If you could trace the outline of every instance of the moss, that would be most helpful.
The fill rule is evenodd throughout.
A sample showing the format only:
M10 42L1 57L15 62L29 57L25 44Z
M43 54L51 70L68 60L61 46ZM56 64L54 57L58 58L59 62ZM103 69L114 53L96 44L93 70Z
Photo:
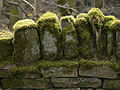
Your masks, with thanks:
M111 27L114 22L116 22L117 19L113 16L105 16L104 25L104 30L110 31L112 28Z
M13 43L12 45L13 34L10 32L6 31L2 31L1 33L0 31L0 62L3 61L11 60L9 59L12 58L13 50Z
M24 76L25 73L38 74L41 72L36 68L38 67L32 66L28 66L26 67L17 67L11 70L11 71L14 76L18 75L22 75L23 74Z
M36 24L33 20L29 19L23 19L25 20L20 20L16 22L13 26L14 31L21 30L23 30L25 28L36 27Z
M88 13L88 18L90 23L96 26L96 28L101 28L103 24L104 19L104 15L99 8L92 8Z
M69 61L65 60L57 61L49 61L43 60L39 62L37 66L39 68L47 69L51 67L65 67L72 68L78 66L78 62L76 61Z
M79 14L76 18L77 21L79 18L87 18L87 14L86 13L83 13Z
M113 32L114 31L120 31L120 20L117 20L113 22L111 26Z

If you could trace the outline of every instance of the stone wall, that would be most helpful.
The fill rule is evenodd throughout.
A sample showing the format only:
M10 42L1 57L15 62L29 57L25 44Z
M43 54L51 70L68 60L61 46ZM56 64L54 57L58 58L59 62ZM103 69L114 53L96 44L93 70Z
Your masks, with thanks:
M0 88L4 90L33 90L119 90L120 88L120 84L119 86L120 80L120 67L119 56L120 58L119 49L119 41L120 33L119 35L120 25L120 20L119 20L113 16L106 16L97 8L93 8L86 14L84 13L80 14L75 18L72 16L67 16L63 17L59 20L55 13L49 12L45 13L40 17L36 23L32 20L28 19L17 21L13 27L14 33L7 32L7 31L0 32Z

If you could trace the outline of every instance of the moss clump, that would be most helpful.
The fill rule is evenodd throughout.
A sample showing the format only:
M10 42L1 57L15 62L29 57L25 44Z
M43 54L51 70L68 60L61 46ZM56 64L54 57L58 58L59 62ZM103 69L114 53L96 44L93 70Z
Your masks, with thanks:
M83 13L79 14L76 18L77 21L79 18L87 18L87 14L86 13Z
M0 63L2 61L6 61L11 60L13 52L13 43L12 45L13 34L10 32L6 31L2 31L1 33L0 31Z
M21 29L22 30L26 28L36 27L36 24L33 20L29 19L23 19L25 20L20 20L15 23L13 27L14 31L20 30Z
M88 13L88 17L89 21L91 24L97 26L95 27L100 29L102 27L104 19L104 15L99 8L92 8Z
M20 77L24 78L24 75L27 73L30 74L35 74L40 75L40 71L36 68L38 67L32 66L28 66L26 67L19 67L13 68L11 71L13 76L14 74L14 77L19 77L20 75ZM22 76L23 76L23 77L22 77Z
M64 60L58 61L49 61L43 60L39 62L37 66L39 68L47 69L51 67L68 67L69 68L78 67L78 62L76 61L68 61L66 60L62 61Z
M116 22L117 19L113 16L105 16L104 25L104 30L111 31L112 28L111 27L114 22Z
M111 26L112 30L115 31L120 31L120 20L117 20L113 22Z
M111 67L112 66L117 67L116 66L116 65L108 61L101 61L103 62L99 61L95 61L82 59L80 61L79 59L79 64L81 69L90 69L95 66L100 66L107 65ZM114 67L112 67L112 68L113 68Z

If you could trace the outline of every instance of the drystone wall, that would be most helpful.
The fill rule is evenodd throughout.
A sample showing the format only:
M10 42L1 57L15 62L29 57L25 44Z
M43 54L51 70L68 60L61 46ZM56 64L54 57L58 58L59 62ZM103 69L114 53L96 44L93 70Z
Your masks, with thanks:
M14 34L9 32L5 31L0 32L0 88L4 90L120 90L120 64L119 60L120 56L120 52L119 48L120 38L119 40L120 34L119 32L120 28L120 20L119 20L113 16L106 16L97 8L92 8L88 13L84 13L80 14L75 18L72 16L67 16L63 17L59 20L55 13L49 12L45 13L40 17L36 23L32 20L28 19L22 20L18 20L13 27Z

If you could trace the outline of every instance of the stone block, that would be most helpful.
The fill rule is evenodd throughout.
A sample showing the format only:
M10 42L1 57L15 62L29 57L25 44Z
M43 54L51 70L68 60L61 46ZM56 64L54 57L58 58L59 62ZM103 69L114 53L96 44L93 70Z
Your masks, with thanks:
M11 88L15 89L20 88L24 88L28 89L28 88L32 89L36 89L34 88L39 89L46 89L51 87L50 81L51 80L46 78L34 79L18 79L13 78L9 79L3 79L2 82L3 88L6 89L10 88L13 89Z
M77 78L51 78L51 82L52 82L54 87L58 88L62 88L60 87L65 88L76 88L80 87L89 88L93 88L100 87L101 82L100 81L99 79L95 78L88 78L84 77L81 77Z
M116 79L117 77L117 72L116 72L107 65L97 65L99 66L95 65L97 66L92 66L92 67L87 69L86 67L86 69L80 68L79 69L79 75L82 76L96 77L99 78L105 78Z
M79 56L78 49L78 42L77 33L75 27L75 18L72 16L64 16L66 17L62 17L61 20L62 32L63 42L63 46L64 56L65 58L70 60L71 58L72 60L78 57Z
M43 77L77 77L78 76L77 67L70 68L66 67L50 67L52 68L45 69L41 69L41 70Z
M120 80L105 80L103 86L104 89L105 87L105 90L120 90Z
M14 24L13 28L15 32L13 41L14 47L14 55L13 55L16 61L16 63L24 65L27 65L37 61L40 59L40 44L38 34L36 29L36 25L34 21L29 19L24 19L26 20L21 20L15 23L15 26Z
M63 49L59 48L61 47L60 44L61 43L60 40L60 25L59 20L56 14L55 14L51 12L48 12L44 14L38 19L37 24L38 28L39 27L40 36L41 44L41 51L42 49L41 55L43 59L48 60L53 60L58 59L60 58L60 54L62 54L61 51Z

